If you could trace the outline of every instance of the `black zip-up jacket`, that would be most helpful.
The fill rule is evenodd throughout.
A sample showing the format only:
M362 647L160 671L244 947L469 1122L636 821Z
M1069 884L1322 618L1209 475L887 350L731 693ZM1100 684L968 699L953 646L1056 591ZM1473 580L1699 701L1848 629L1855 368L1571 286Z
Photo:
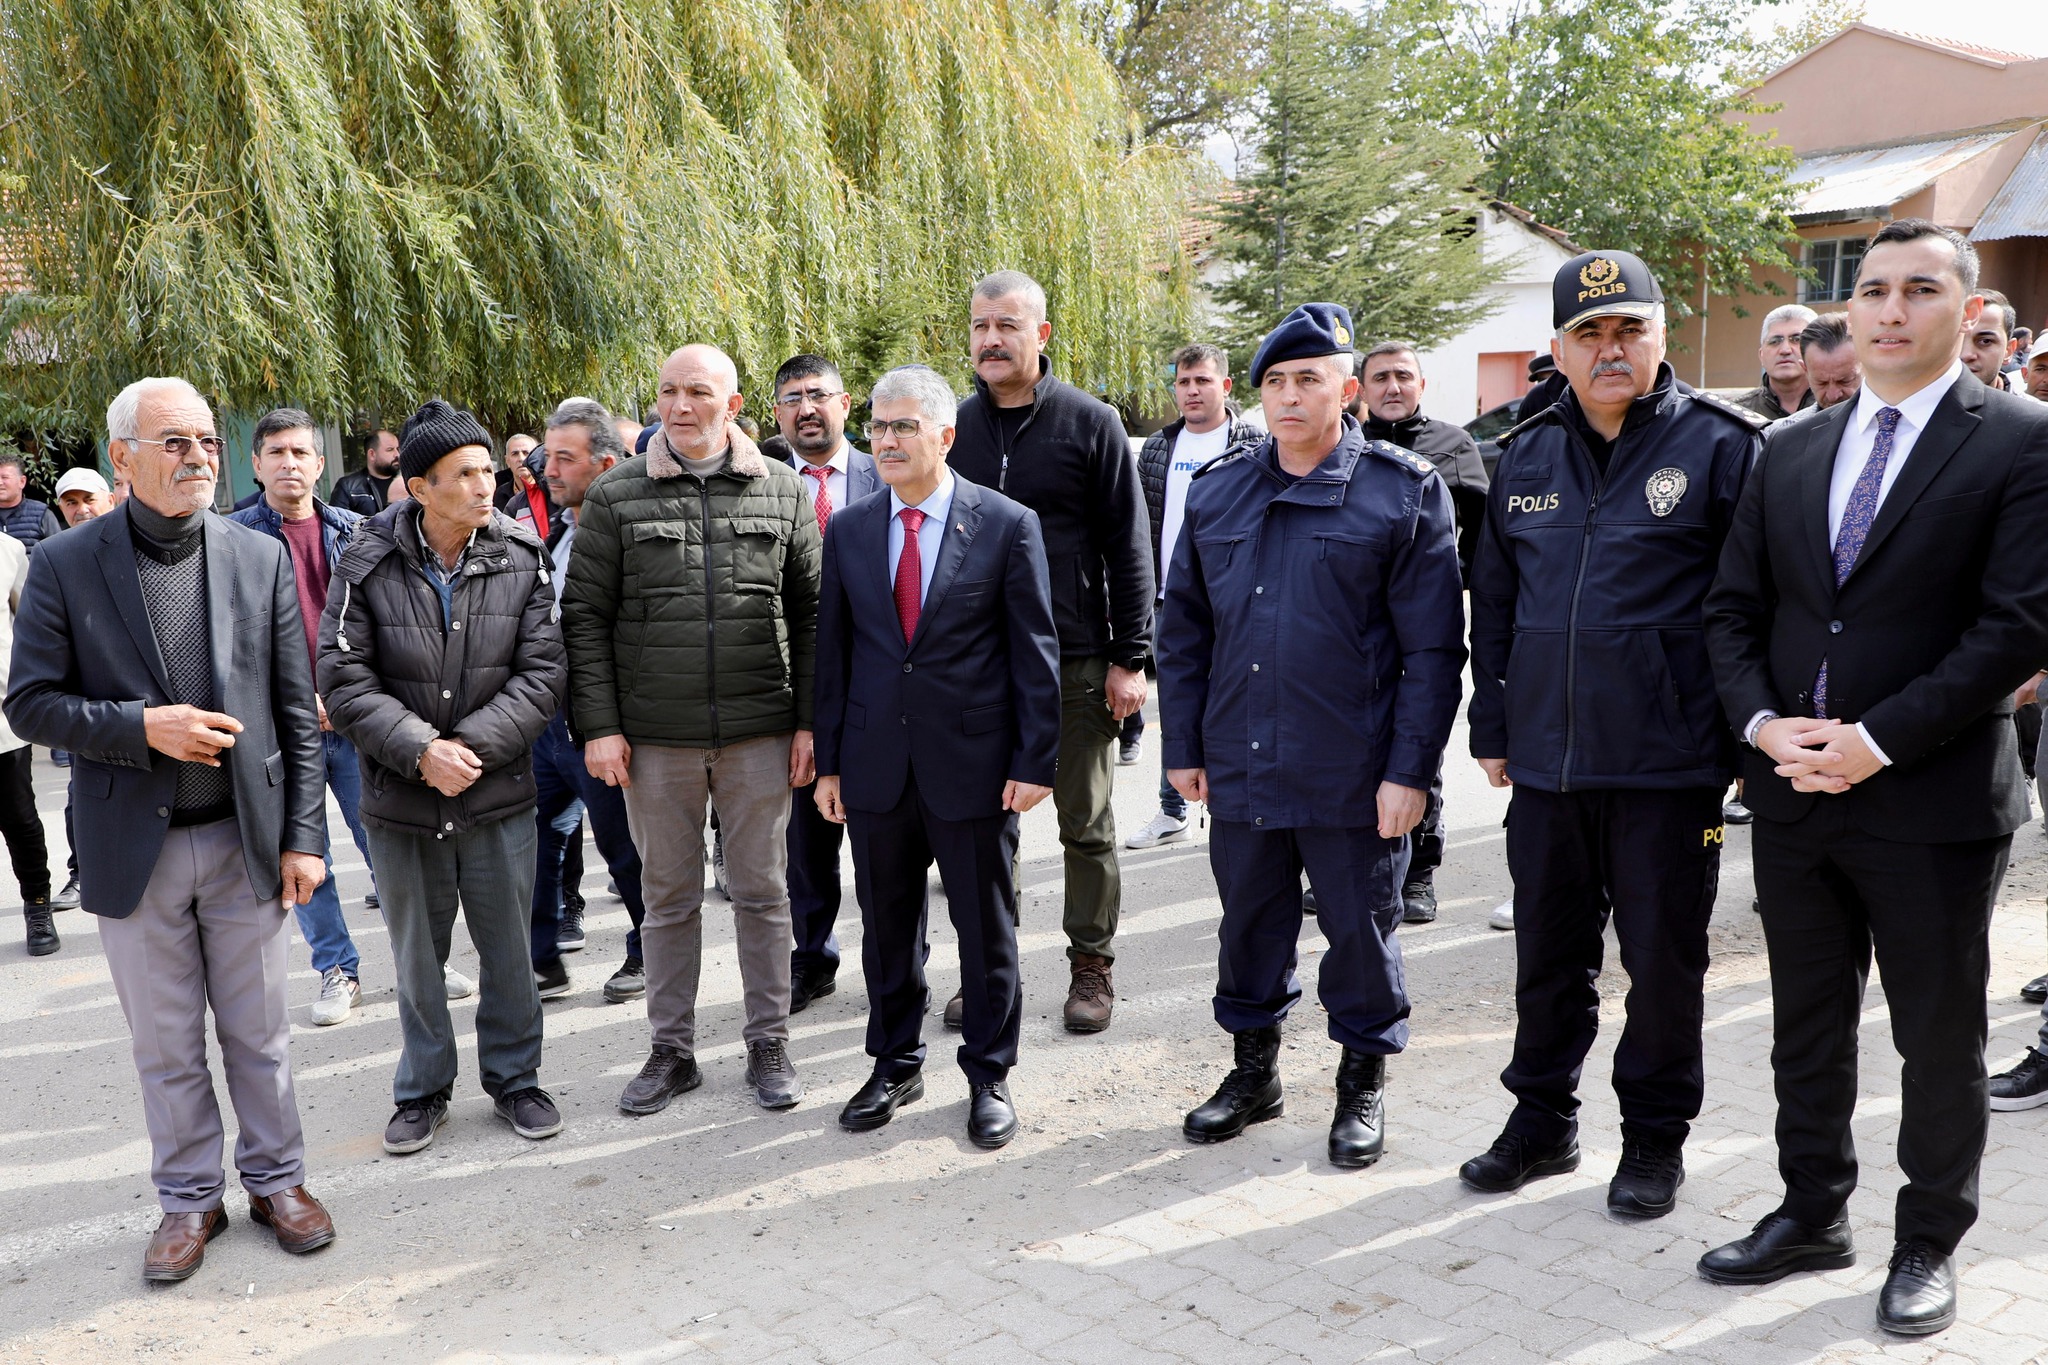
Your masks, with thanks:
M1138 470L1148 518L1156 594L1164 573L1161 559L1167 482L1173 451L1185 425L1185 418L1177 419L1146 439L1138 457ZM1242 418L1233 406L1228 411L1225 449L1219 458L1256 452L1267 438L1265 432Z
M1504 437L1472 577L1470 745L1474 758L1505 758L1511 780L1544 791L1724 787L1732 776L1733 738L1721 710L1705 642L1704 605L1743 484L1761 443L1755 416L1682 385L1664 364L1650 393L1634 401L1602 473L1590 451L1582 412L1572 392Z
M1462 577L1469 583L1472 563L1485 513L1489 480L1475 440L1464 428L1417 413L1395 421L1383 421L1367 412L1364 428L1367 438L1384 441L1423 456L1434 466L1449 488L1457 527L1456 536Z
M1128 437L1115 409L1051 375L1044 356L1029 413L1007 451L991 397L981 380L957 410L955 442L947 463L970 481L1001 492L1038 513L1050 572L1054 617L1063 659L1105 657L1114 664L1135 670L1149 658L1155 588L1144 503Z

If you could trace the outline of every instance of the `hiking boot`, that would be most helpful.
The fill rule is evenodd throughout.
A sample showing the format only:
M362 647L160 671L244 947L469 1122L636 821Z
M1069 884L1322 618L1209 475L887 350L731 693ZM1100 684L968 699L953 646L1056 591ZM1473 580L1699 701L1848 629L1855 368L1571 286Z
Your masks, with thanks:
M620 1095L619 1108L628 1114L645 1115L655 1113L666 1107L673 1097L701 1085L703 1076L693 1057L672 1047L655 1043L641 1070Z
M344 1022L353 1008L360 1004L361 992L359 982L338 965L323 972L320 990L311 1010L311 1022L317 1026L332 1026Z
M608 1002L619 1003L645 996L646 976L642 957L628 955L620 968L604 983L603 996Z
M1183 1136L1193 1143L1221 1142L1238 1136L1248 1124L1279 1117L1283 1111L1282 1085L1276 1065L1282 1030L1277 1026L1240 1031L1233 1035L1235 1064L1213 1096L1184 1117Z
M432 1144L436 1131L448 1122L449 1108L446 1099L431 1097L400 1102L387 1126L383 1140L383 1149L388 1153L396 1155L410 1154L424 1149Z
M1336 1076L1337 1103L1328 1139L1328 1156L1334 1166L1353 1169L1367 1167L1381 1158L1384 1144L1383 1100L1385 1056L1363 1054L1347 1046L1343 1050Z
M748 1044L747 1053L746 1083L754 1088L757 1101L762 1107L774 1110L786 1109L797 1104L804 1094L804 1087L789 1059L785 1040L771 1038Z
M541 1140L559 1133L563 1125L557 1108L548 1093L535 1085L510 1092L497 1098L494 1106L496 1114L507 1121L518 1135L529 1140Z
M1110 1022L1114 1004L1114 991L1111 959L1077 952L1072 959L1070 991L1064 1007L1064 1025L1068 1032L1095 1033L1105 1030Z

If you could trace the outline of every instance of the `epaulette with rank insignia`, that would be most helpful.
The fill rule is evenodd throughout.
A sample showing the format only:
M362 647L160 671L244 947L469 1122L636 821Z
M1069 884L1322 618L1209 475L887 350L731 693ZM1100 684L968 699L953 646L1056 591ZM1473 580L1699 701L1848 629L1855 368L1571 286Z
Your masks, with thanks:
M1426 458L1416 453L1383 440L1366 440L1365 449L1402 467L1412 474L1422 477L1436 472L1435 466Z
M1752 432L1760 432L1770 424L1771 420L1746 408L1741 407L1712 393L1697 389L1693 389L1686 395L1708 409L1737 422Z

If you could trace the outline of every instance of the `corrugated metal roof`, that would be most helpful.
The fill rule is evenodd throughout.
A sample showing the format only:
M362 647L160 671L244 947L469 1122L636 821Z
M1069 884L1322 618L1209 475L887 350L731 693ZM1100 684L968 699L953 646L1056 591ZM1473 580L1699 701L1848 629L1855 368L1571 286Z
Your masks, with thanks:
M1802 159L1791 177L1796 182L1810 182L1792 212L1795 222L1877 215L1925 188L1947 173L2016 135L2009 130L1898 146L1825 154Z
M1970 236L1972 241L1990 241L2022 236L2048 236L2048 131L2044 131L2035 140L2004 185L1987 204Z

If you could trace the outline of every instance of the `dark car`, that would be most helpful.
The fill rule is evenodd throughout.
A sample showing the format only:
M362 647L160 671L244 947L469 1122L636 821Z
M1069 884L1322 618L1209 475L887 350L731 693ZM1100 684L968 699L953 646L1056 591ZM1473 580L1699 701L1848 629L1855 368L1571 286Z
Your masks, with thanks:
M1500 453L1498 439L1512 429L1518 422L1517 411L1521 400L1517 398L1490 409L1464 424L1464 428L1475 440L1489 479L1492 479Z

